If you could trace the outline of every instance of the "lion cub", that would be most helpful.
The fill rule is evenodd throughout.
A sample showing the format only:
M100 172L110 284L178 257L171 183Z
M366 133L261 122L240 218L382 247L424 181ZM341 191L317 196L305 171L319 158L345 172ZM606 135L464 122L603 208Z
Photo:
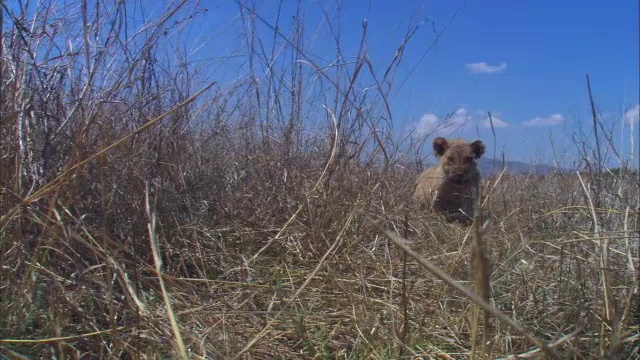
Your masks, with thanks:
M457 220L467 223L473 219L475 198L480 182L480 174L477 168L476 160L480 158L485 152L485 146L481 141L477 140L470 143L457 139L449 141L441 137L434 139L433 146L434 153L439 160L439 165L425 170L419 177L416 183L416 187L413 197L422 205L437 213L444 215L448 221Z

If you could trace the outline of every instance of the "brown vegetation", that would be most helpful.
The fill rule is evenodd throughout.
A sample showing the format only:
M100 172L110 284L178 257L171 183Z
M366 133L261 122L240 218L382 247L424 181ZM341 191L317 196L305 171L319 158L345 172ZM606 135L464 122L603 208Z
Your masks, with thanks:
M74 7L47 1L27 10L11 5L12 17L4 17L0 64L0 357L17 358L260 358L467 358L472 347L471 306L476 302L492 313L488 347L494 356L537 355L542 344L549 344L560 358L630 358L638 349L637 321L634 317L639 225L636 209L639 184L631 176L590 172L583 178L513 176L489 181L483 206L492 211L491 223L484 231L492 296L489 302L468 292L469 230L433 219L408 203L418 172L407 155L422 144L393 141L386 101L404 50L380 73L374 72L364 49L346 62L336 37L337 62L317 64L307 51L301 22L284 35L279 20L268 20L244 1L238 1L241 38L247 76L229 85L211 84L217 64L193 62L184 46L190 19L200 20L203 10L194 2L171 2L165 12L141 24L128 5L139 3L97 0ZM375 223L402 235L421 260L407 257ZM262 40L251 30L267 22L273 35ZM434 277L425 264L435 265L449 277ZM311 116L327 125L313 127L302 120ZM409 46L413 32L410 28L401 46ZM269 41L277 41L269 53Z

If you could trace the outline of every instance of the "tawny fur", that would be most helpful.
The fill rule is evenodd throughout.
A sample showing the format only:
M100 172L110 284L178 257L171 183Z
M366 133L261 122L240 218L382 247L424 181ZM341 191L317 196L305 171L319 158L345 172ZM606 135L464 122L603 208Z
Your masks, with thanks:
M460 219L460 215L466 221L470 221L474 214L474 202L481 178L476 161L484 154L485 148L484 144L478 140L469 143L459 139L448 141L441 137L434 139L433 147L435 156L440 159L439 165L425 170L419 177L416 183L416 187L413 197L422 205L437 213L444 215L449 219Z

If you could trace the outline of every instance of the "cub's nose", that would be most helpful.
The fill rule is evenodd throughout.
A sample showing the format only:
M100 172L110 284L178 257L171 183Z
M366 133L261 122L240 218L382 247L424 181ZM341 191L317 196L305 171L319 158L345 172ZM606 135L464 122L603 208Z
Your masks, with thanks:
M452 182L459 184L460 183L464 182L464 173L455 173L457 174L452 174L451 178Z

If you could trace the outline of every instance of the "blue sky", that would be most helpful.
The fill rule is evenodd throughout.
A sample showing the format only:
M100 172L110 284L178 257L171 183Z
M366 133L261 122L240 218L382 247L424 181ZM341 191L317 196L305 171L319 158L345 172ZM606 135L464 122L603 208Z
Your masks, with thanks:
M588 1L582 3L550 1L468 1L440 41L434 53L417 73L412 84L406 84L419 95L410 104L411 116L419 117L421 111L438 114L464 108L463 114L482 122L486 117L478 113L488 111L509 125L496 129L497 149L504 149L507 156L518 160L547 162L552 161L550 138L553 140L558 155L566 154L565 159L568 163L575 158L575 149L571 136L579 125L589 126L590 122L585 74L589 72L596 103L608 125L619 124L614 130L614 140L626 139L616 144L624 153L629 151L629 133L623 136L620 119L626 111L634 111L637 122L638 86L638 1L623 0L614 2ZM472 74L464 65L484 62L496 68L483 67L496 72ZM444 12L454 4L432 1L433 9ZM493 148L492 134L482 128L479 135ZM461 132L465 137L474 131Z
M364 18L368 23L366 51L375 71L380 78L410 26L421 23L419 29L408 43L389 98L395 137L424 137L427 144L437 135L482 139L487 145L487 157L501 157L503 152L508 159L540 163L553 163L555 154L562 165L570 165L578 159L575 138L592 142L591 123L585 76L589 72L596 105L617 151L626 159L631 151L631 122L634 130L635 165L638 163L639 41L638 0L595 1L433 0L428 1L406 0L300 0L305 28L304 49L320 67L336 63L335 45L321 9L329 14L334 29L340 33L345 62L353 61L358 51ZM183 11L194 15L189 22L177 23L167 31L167 57L177 56L205 81L217 80L222 91L231 91L249 80L247 33L251 29L247 12L243 22L237 1L232 0L203 0L191 3ZM145 0L131 5L128 16L140 27L158 17L172 1L161 2ZM291 36L297 1L283 0L279 29L284 36ZM279 0L259 0L254 2L258 13L270 24L275 25ZM307 96L309 107L317 107L307 116L321 118L323 89ZM255 32L269 52L273 37L272 30L258 21ZM291 68L292 58L288 52L275 53L280 69ZM317 76L312 67L306 66L306 78L311 84ZM492 113L495 135L487 125L487 111ZM265 82L264 67L258 66L257 75ZM375 85L370 77L363 76L363 84ZM612 156L610 166L618 165ZM276 49L284 42L278 38ZM433 46L437 33L441 35Z
M345 57L354 59L362 31L362 19L368 22L367 51L375 69L381 74L394 54L412 21L424 21L406 49L390 100L394 121L394 130L398 136L413 132L413 136L424 134L428 142L436 135L481 138L487 145L487 155L500 157L503 151L508 159L542 163L553 163L552 142L561 164L571 164L578 159L574 139L580 127L587 142L591 141L591 121L585 76L589 72L595 101L604 123L611 133L617 151L626 156L630 151L630 128L624 117L636 122L634 130L637 137L639 59L638 54L638 0L568 2L543 0L533 1L494 0L486 1L460 0L399 1L349 0L345 1L303 1L307 47L327 64L335 60L334 47L325 31L319 4L332 14L339 25ZM207 23L212 29L233 20L239 5L229 2L212 7ZM258 2L258 11L266 20L275 22L275 1ZM295 1L284 1L282 20L294 14ZM486 123L488 110L492 113L496 138ZM443 34L423 59L424 54L434 41L435 33ZM636 162L638 157L638 141L634 141ZM444 124L454 125L444 129L439 128Z

